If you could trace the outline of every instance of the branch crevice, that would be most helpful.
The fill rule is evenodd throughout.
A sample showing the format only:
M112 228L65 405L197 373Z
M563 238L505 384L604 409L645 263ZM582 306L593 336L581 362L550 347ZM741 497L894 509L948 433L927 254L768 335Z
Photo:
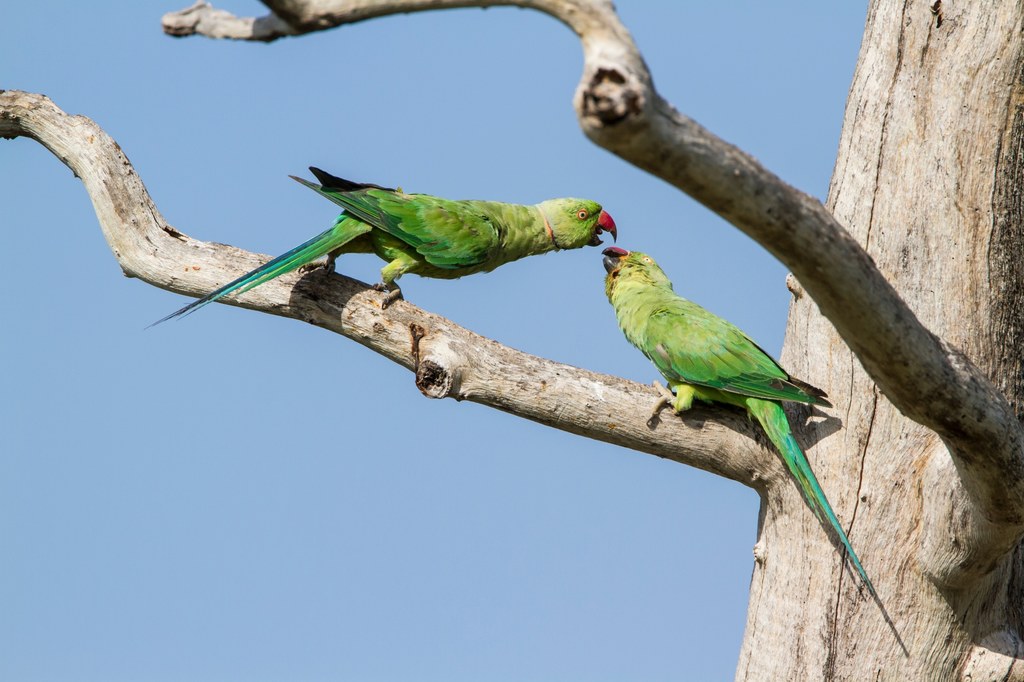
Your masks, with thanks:
M665 419L655 430L647 427L648 410L657 395L652 388L612 376L600 374L530 355L476 334L444 318L400 300L382 310L382 294L366 284L339 274L309 272L284 275L225 303L304 321L347 337L414 372L417 387L428 397L473 401L565 431L688 464L734 480L760 491L773 484L789 484L781 465L772 451L760 444L754 428L742 414L696 409L682 419ZM16 91L0 91L0 137L29 137L40 142L81 178L92 200L102 230L124 274L177 293L200 296L268 258L230 246L196 240L166 223L120 147L89 118L68 116L44 96Z
M786 184L750 155L718 137L677 110L658 94L639 50L609 0L263 0L274 17L286 16L295 35L394 14L459 7L515 6L542 11L570 27L579 36L584 52L584 70L573 101L580 125L591 141L685 192L754 239L788 267L841 336L880 390L906 417L934 431L947 446L978 515L996 523L997 531L975 539L984 564L1005 550L1006 537L1024 534L1024 432L1009 403L978 367L927 329L878 269L868 253L818 200ZM211 22L205 33L200 22L195 34L225 37ZM258 40L254 32L238 31L234 39Z

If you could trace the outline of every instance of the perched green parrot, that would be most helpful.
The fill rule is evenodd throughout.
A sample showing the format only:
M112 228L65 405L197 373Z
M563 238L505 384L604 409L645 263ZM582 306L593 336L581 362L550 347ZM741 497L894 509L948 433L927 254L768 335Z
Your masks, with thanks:
M876 595L873 586L791 431L781 400L831 407L823 391L792 377L737 327L674 293L670 280L650 256L610 246L603 251L606 275L605 288L625 337L652 361L667 381L675 396L667 396L656 409L668 402L677 414L690 408L695 398L708 403L724 403L741 407L757 420L778 450L807 503L818 519L834 530L871 595Z
M594 201L571 198L552 199L532 206L473 200L455 201L345 180L313 167L309 168L322 185L290 176L345 209L328 230L154 323L185 315L232 293L242 293L279 276L327 256L326 268L333 269L334 261L341 253L374 253L388 263L381 270L382 282L375 287L389 292L384 307L401 294L394 281L407 272L426 277L452 279L479 272L486 272L520 258L557 250L599 245L601 231L617 236L614 220Z

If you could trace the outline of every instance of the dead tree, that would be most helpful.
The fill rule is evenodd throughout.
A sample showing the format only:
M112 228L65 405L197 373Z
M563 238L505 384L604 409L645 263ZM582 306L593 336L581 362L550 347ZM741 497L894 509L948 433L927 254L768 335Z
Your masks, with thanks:
M790 370L829 391L843 428L829 431L819 421L797 432L813 463L879 591L878 603L863 592L764 440L740 415L699 408L691 415L646 425L655 390L514 351L404 302L381 311L379 294L348 278L282 277L239 298L236 304L305 321L347 336L412 370L424 395L476 401L564 430L673 459L734 479L759 491L761 511L746 631L736 679L1024 679L1021 632L1024 599L1020 542L1024 525L1024 438L1017 412L1023 395L1024 229L1019 177L1024 173L1024 3L1007 0L969 5L876 0L869 8L862 48L847 107L840 148L826 206L784 183L750 156L715 136L659 97L638 49L610 3L600 0L388 0L264 0L272 13L259 19L236 18L203 2L163 17L166 33L267 41L401 12L485 5L516 5L543 11L571 27L582 41L586 64L574 101L580 125L590 139L699 200L756 240L790 268L793 296L783 362ZM192 239L165 223L118 146L89 119L68 116L44 97L16 92L0 92L0 136L32 136L83 178L108 241L126 274L180 293L200 295L258 263L257 255Z

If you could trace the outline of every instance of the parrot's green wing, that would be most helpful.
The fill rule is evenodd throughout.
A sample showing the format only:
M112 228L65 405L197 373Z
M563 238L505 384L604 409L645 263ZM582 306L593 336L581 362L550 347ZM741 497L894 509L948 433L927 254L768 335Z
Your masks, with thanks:
M487 209L490 202L466 201L451 201L428 195L408 194L375 185L351 182L311 167L311 172L321 181L321 187L296 177L301 183L337 204L354 217L390 234L406 243L422 255L427 262L439 268L452 269L475 266L485 262L499 245L499 234Z
M825 404L817 390L793 379L767 354L737 327L685 299L673 297L646 321L644 352L667 378L677 377L677 381L709 387L756 398Z
M380 198L379 204L385 216L386 231L410 245L430 264L441 268L454 269L478 265L488 260L499 246L499 233L483 206L489 202L466 201L452 201L426 195L410 195L406 198L400 195Z
M676 391L677 399L672 404L676 412L688 409L694 397L710 402L723 402L744 407L761 425L781 456L807 503L819 520L835 532L869 591L877 600L877 594L795 437L780 401L792 401L829 406L822 391L789 376L780 366L737 327L674 293L670 281L648 255L611 247L605 250L606 292L615 310L620 326L628 339L648 356ZM681 384L717 389L703 392L692 391L688 398L681 390Z

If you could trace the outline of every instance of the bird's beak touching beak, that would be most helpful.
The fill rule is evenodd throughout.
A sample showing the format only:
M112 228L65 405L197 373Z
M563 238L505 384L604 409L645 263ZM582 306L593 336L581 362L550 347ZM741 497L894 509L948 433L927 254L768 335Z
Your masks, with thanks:
M629 255L629 251L618 247L608 247L602 251L604 256L603 263L606 271L610 274L617 270L620 264L621 259Z
M617 232L615 223L611 216L606 211L602 210L598 218L593 240L590 244L597 245L601 243L599 236L600 232L607 232L612 235L613 241L617 241Z

